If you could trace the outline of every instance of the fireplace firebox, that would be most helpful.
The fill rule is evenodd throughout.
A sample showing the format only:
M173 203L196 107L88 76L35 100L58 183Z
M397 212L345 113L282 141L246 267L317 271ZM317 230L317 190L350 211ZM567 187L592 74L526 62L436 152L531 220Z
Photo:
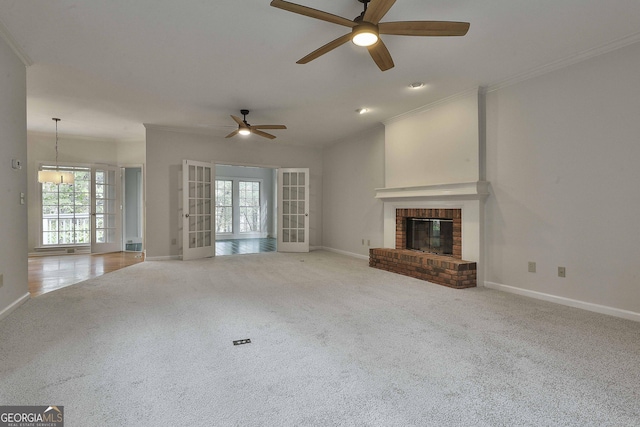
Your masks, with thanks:
M453 254L453 219L424 218L408 217L405 218L406 240L406 248L434 254L449 255Z

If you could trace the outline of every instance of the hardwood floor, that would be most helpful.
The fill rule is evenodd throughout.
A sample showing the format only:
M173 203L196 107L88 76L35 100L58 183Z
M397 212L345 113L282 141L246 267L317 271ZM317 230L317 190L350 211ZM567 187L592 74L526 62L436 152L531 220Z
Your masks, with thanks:
M28 257L28 279L29 293L33 297L92 278L144 261L144 255L140 252L117 252L105 254L68 255Z

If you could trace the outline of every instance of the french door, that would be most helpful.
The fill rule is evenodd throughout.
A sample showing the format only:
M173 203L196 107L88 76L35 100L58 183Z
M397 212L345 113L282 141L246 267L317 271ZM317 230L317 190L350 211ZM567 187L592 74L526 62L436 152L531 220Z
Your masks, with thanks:
M183 232L183 254L182 259L187 260L215 256L215 234L213 209L214 203L213 182L215 174L215 167L213 163L183 160L182 186L183 200L182 228Z
M278 251L283 252L309 252L309 168L280 168L278 174Z
M120 168L111 166L97 166L92 168L91 183L92 188L91 203L91 253L98 253L114 252L122 250L122 226L121 197L120 185L121 179L121 172Z

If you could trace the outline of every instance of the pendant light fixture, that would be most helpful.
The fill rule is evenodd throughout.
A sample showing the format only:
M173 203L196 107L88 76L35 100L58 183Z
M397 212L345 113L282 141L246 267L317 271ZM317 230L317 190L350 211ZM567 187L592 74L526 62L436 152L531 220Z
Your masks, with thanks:
M72 172L64 171L60 171L58 165L58 122L62 119L56 118L52 118L56 123L55 155L56 159L55 170L43 170L38 172L38 182L41 183L66 184L74 184L74 175Z

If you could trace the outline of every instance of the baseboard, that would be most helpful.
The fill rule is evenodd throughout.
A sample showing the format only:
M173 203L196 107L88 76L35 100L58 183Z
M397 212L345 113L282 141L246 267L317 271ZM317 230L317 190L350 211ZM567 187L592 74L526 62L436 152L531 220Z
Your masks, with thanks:
M181 260L183 256L179 255L170 255L168 256L147 256L145 257L145 261L157 261L176 260Z
M640 313L620 309L563 297L515 287L488 281L485 281L485 287L493 289L516 294L563 305L599 313L630 320L640 322Z
M6 317L14 310L25 302L30 298L30 293L23 294L24 295L0 312L0 321Z
M336 253L344 255L361 259L365 260L369 260L369 256L367 255L363 255L351 252L341 250L328 247L322 247L322 249L327 251Z

